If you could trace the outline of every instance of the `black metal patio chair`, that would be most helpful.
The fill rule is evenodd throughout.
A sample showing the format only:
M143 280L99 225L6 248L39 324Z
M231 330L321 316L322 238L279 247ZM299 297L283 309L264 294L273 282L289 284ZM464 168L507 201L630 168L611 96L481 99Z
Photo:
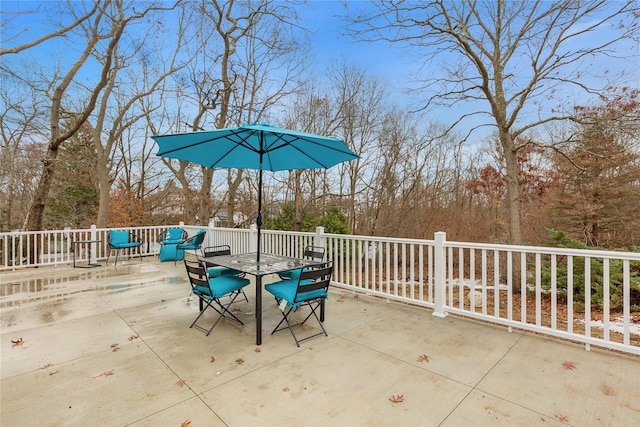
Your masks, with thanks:
M140 260L142 260L141 254L142 250L141 246L142 242L141 238L132 232L125 230L109 230L107 238L108 246L107 261L106 259L107 264L112 250L116 251L115 265L117 265L119 251L128 249L139 248L138 253L139 251Z
M324 260L325 252L325 248L320 246L306 246L303 253L303 258L321 262ZM292 279L297 279L300 272L301 272L300 268L279 273L279 277L283 280Z
M207 274L206 270L202 262L184 259L184 263L191 286L192 293L199 298L200 306L200 312L189 328L195 327L205 332L207 337L217 324L224 318L231 319L243 325L245 324L229 310L229 306L234 302L238 295L238 291L251 283L248 279L235 276L222 276L215 278L210 278ZM197 325L198 320L204 315L208 308L212 309L220 315L215 322L208 330L201 326ZM224 305L220 300L220 298L236 294Z
M230 268L218 265L211 261L208 260L204 262L207 269L207 273L210 277L214 278L227 275L244 277L244 273ZM221 245L205 247L203 251L204 257L209 259L213 257L220 256L231 255L231 246L224 244L226 245ZM242 288L237 292L243 294L241 295L247 303L248 299Z
M266 285L265 289L274 296L281 310L283 318L274 329L271 334L283 330L285 326L280 327L284 321L299 348L301 342L322 334L328 336L323 324L325 317L325 302L328 297L328 289L330 282L334 263L330 261L319 265L301 269L298 279L283 280ZM298 340L292 328L305 324L312 316L318 321L321 331ZM310 312L302 322L292 323L291 314L306 306L310 308ZM317 315L320 310L320 316Z

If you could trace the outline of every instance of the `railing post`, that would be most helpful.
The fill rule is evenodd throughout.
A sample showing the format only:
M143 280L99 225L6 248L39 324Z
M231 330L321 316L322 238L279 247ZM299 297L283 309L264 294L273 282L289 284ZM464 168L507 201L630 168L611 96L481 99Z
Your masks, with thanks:
M95 243L91 243L91 259L88 260L89 263L96 263L97 255L97 244ZM97 228L95 224L91 224L90 235L91 235L90 240L94 241L98 240L97 233Z
M256 252L257 250L257 225L255 224L251 224L250 227L249 251L250 252Z
M214 245L217 240L218 239L214 238L215 220L211 218L208 223L207 231L206 236L206 244L203 244L203 248Z
M431 315L444 318L448 315L444 310L446 290L446 282L445 278L446 272L445 262L446 264L445 248L444 244L446 240L446 232L436 232L434 236L434 277L435 305L433 314Z
M316 228L316 232L314 237L314 241L313 245L316 246L325 248L326 246L326 242L324 228L325 227L319 226L317 227Z

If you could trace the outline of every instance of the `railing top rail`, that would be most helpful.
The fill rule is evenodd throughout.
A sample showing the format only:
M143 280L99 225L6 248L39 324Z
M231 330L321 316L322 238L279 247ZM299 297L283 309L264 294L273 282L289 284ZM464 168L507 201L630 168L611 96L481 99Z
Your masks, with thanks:
M334 234L324 233L323 236L330 238L338 238L350 240L366 240L370 242L374 242L403 243L408 244L429 245L433 245L435 240L405 238L369 236L360 235L356 235Z
M553 247L532 246L499 244L461 242L451 241L445 241L444 246L456 248L479 249L493 250L509 252L519 252L532 253L549 254L598 258L609 258L635 260L640 261L640 252L611 251L584 249L563 248Z

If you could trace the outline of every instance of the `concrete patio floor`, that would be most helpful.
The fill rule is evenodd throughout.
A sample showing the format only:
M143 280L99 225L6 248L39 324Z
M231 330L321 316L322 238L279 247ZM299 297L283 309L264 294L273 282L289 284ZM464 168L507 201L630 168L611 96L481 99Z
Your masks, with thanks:
M141 262L134 259L91 269L75 269L65 266L0 273L1 345L1 426L324 426L433 426L526 425L625 426L640 425L640 357L595 349L588 351L581 345L456 317L436 318L429 310L338 290L331 290L325 325L329 334L304 341L298 349L288 331L268 335L281 317L273 299L264 295L263 344L255 346L254 284L245 290L251 301L234 304L246 326L223 320L209 336L189 326L197 314L197 300L190 299L184 266L148 258ZM313 325L304 327L303 334L313 330Z

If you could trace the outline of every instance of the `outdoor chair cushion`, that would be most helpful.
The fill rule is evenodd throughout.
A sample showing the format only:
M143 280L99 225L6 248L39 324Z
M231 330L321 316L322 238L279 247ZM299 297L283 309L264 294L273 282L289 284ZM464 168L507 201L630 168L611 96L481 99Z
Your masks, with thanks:
M109 243L112 248L129 248L141 246L141 242L137 241L138 242L129 242L129 231L123 230L109 230L110 236Z
M298 300L294 301L298 284L298 279L290 279L286 280L283 280L266 285L265 288L268 292L272 294L279 300L287 300L287 306L295 309L301 305L306 301L318 298L328 298L328 295L325 289L319 289L302 295L302 299L299 295ZM301 285L304 286L305 282L302 282Z
M181 243L183 240L182 236L183 232L183 228L168 228L167 231L166 237L162 242L163 245L177 244Z
M197 286L197 285L193 287L194 292L216 298L220 298L230 293L238 290L250 283L249 279L242 278L234 276L221 276L221 277L210 279L209 283L213 296L207 287Z
M160 249L159 259L161 262L170 261L182 260L184 257L184 250L177 250L177 244L171 244L169 245L163 245Z

